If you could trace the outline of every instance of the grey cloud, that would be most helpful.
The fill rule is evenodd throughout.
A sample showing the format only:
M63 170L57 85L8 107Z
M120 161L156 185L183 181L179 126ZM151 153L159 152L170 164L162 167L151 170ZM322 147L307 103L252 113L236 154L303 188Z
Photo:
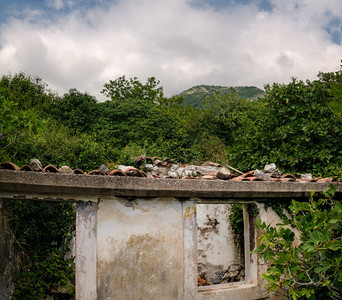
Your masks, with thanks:
M273 11L262 10L255 5L237 5L216 11L209 7L195 8L185 0L163 1L136 0L117 1L105 7L99 5L85 12L75 10L50 22L45 18L38 22L28 23L19 19L11 21L0 29L0 66L2 70L15 72L24 70L30 74L40 76L52 86L62 92L74 87L91 93L102 99L101 90L104 83L121 75L136 76L144 82L149 76L155 76L160 80L167 95L176 94L196 84L239 85L255 85L260 87L273 81L288 82L292 76L314 79L318 71L332 71L338 67L342 51L342 46L333 43L327 31L317 21L329 23L327 12L333 10L332 6L338 4L338 0L327 0L327 5L315 0L297 1L284 1L272 0ZM342 8L335 10L334 15L342 15ZM302 4L296 7L295 3Z

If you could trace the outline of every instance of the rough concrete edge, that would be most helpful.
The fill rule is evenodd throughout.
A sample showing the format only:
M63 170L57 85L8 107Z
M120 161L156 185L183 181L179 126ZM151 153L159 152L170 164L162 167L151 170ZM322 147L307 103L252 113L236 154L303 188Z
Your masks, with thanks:
M318 193L324 191L329 187L330 183L302 182L238 182L222 180L188 180L166 179L152 179L132 177L122 177L64 174L40 173L4 170L0 170L0 193L15 193L53 195L96 195L148 197L163 197L167 196L184 198L188 197L225 198L280 198L303 198L308 197L313 190ZM337 183L333 183L336 187L336 198L342 198L342 182Z

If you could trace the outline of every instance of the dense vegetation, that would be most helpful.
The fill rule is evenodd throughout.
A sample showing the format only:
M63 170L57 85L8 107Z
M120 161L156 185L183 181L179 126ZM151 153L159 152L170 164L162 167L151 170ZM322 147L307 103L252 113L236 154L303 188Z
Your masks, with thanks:
M265 86L265 96L257 100L243 99L235 89L228 89L224 92L210 93L199 107L184 104L182 95L166 98L158 80L151 76L144 85L136 78L127 79L123 76L104 84L103 94L109 98L106 102L99 102L91 95L72 88L62 96L51 92L41 79L21 73L13 75L2 75L0 82L0 160L13 162L19 165L28 163L31 158L38 158L44 165L53 164L59 167L63 165L90 171L105 163L112 170L118 163L134 165L136 156L141 155L169 157L180 163L201 163L207 161L230 164L243 171L257 168L262 169L267 163L275 163L283 172L300 173L311 173L315 176L341 176L342 158L342 123L341 119L342 91L342 68L339 72L320 73L317 80L304 82L293 78L288 85L275 83ZM70 204L49 204L12 202L5 205L15 235L24 257L22 261L22 271L17 283L15 295L16 299L43 299L45 295L61 289L72 298L73 292L72 262L63 260L67 249L66 245L73 227L74 207Z
M75 285L74 262L72 257L68 255L70 242L73 236L75 217L75 210L73 205L69 203L37 202L30 201L3 201L3 208L7 216L10 221L10 225L16 239L17 250L20 255L21 268L17 278L15 289L12 298L14 300L29 300L33 299L37 300L46 299L47 295L54 296L54 299L74 299L75 289Z
M52 93L41 79L29 76L22 73L2 76L0 83L0 148L0 160L10 160L18 164L27 163L30 158L38 158L45 164L65 165L91 170L104 163L113 167L117 163L133 163L132 158L141 154L173 158L180 163L200 163L210 159L220 163L228 162L243 171L256 168L262 168L265 164L274 162L283 172L302 173L311 172L315 176L340 175L342 156L342 119L332 112L331 106L341 101L341 71L329 73L320 73L317 81L305 82L293 78L289 84L279 84L265 85L265 97L253 101L241 98L233 88L223 93L215 93L205 99L201 108L182 105L183 101L182 96L165 97L159 81L152 77L144 84L136 78L127 79L123 76L104 85L103 93L110 99L104 102L99 102L91 95L72 89L62 96Z

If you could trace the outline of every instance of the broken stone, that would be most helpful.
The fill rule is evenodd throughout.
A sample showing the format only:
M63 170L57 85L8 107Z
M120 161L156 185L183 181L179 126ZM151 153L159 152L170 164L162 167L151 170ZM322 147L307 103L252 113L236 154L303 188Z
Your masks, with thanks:
M282 174L279 169L278 169L274 163L269 164L264 167L264 172L268 174L272 177L274 177L279 178Z
M271 181L271 177L265 173L259 170L255 170L254 173L255 176L261 178L265 181Z
M307 179L312 180L312 174L310 173L304 173L306 174L301 174L301 179Z
M214 278L210 278L210 282L214 284L218 284L222 282L222 279L225 272L223 271L217 271L216 273L215 271L215 276Z
M183 178L185 175L184 170L185 172L185 168L183 167L179 167L176 171L177 173L179 178Z
M31 159L30 162L30 167L31 167L33 171L37 172L41 172L43 168L43 167L41 163L38 159Z
M191 165L187 166L186 165L184 172L185 176L194 177L197 175L196 172L195 166Z
M72 169L68 166L63 166L59 169L59 173L67 173L72 174L74 173Z
M168 174L169 169L164 167L159 167L159 168L155 166L155 168L158 168L157 174L160 176L167 176L167 172Z
M220 168L216 175L216 177L220 179L227 180L231 178L231 174L229 170L227 168L223 167L221 168Z
M244 267L238 264L233 264L229 266L227 271L225 273L222 278L222 282L234 282L244 280L245 273L244 271Z
M209 166L198 166L197 168L196 166L196 171L202 175L206 175L210 173L211 172L217 172L221 169L219 167Z
M107 175L110 171L110 169L105 165L103 164L97 169Z
M153 164L145 164L145 168L147 172L152 172L154 168ZM160 169L158 167L155 168Z
M170 169L172 171L176 171L178 169L179 165L177 164L173 164Z
M174 178L178 178L178 173L175 171L169 171L167 174L168 177Z

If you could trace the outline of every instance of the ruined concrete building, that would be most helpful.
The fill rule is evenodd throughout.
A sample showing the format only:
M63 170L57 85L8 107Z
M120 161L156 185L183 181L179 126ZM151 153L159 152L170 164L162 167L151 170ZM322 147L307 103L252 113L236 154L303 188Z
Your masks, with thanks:
M107 299L207 299L216 300L231 299L248 300L269 297L263 288L265 284L260 275L267 267L253 251L259 233L254 226L255 216L248 214L248 208L257 208L261 219L267 223L276 224L281 220L271 209L265 211L263 204L264 199L308 199L311 191L321 192L327 189L332 179L297 179L292 176L263 171L254 171L236 176L217 165L197 166L180 166L154 159L150 161L144 159L144 170L122 166L117 170L111 171L103 167L85 174L80 170L72 170L66 167L48 166L35 173L30 166L19 167L9 163L0 170L0 197L7 200L16 199L50 201L71 201L77 204L76 231L76 298L80 300ZM243 241L234 233L229 222L229 214L232 204L243 204ZM342 182L336 182L336 197L342 198Z

